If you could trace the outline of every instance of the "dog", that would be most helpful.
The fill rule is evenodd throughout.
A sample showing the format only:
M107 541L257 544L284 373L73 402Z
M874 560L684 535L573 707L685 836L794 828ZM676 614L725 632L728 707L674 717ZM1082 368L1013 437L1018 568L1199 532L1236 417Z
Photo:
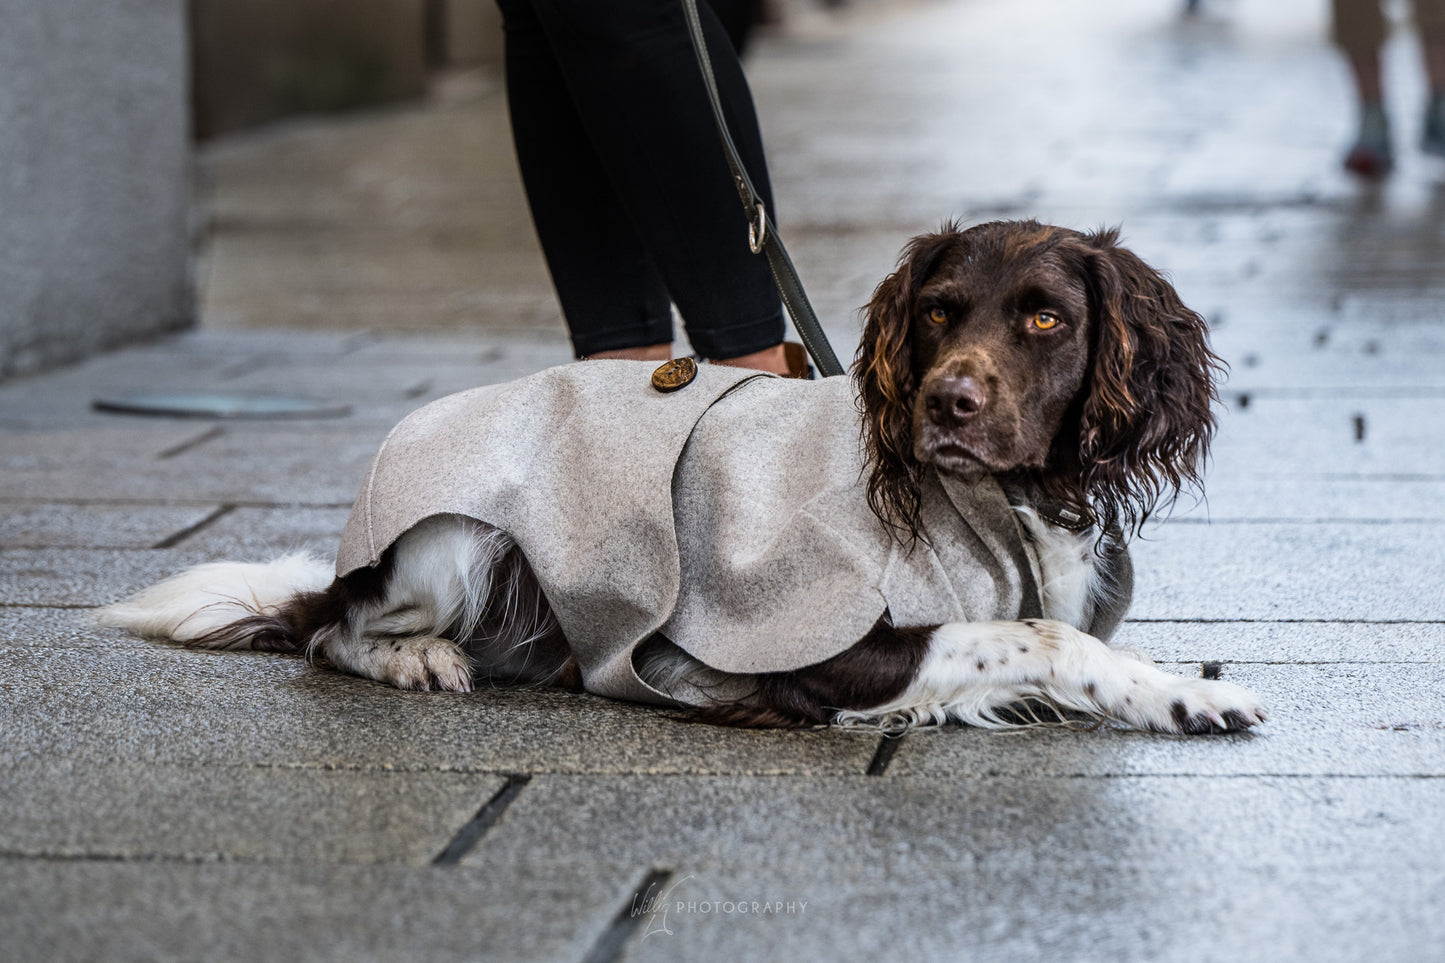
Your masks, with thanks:
M1246 730L1268 717L1256 695L1229 682L1180 677L1104 640L1123 617L1133 582L1125 543L1155 510L1201 482L1223 364L1208 346L1207 326L1164 277L1120 245L1116 229L1084 233L1023 220L944 228L913 239L872 296L851 377L801 383L709 364L688 385L668 394L647 385L648 363L586 361L434 402L394 428L368 474L335 565L297 554L263 564L205 564L100 611L101 623L202 648L294 652L406 689L469 691L475 682L558 686L681 708L698 721L740 726L874 725L889 728L953 721L994 728L1037 717L1037 709L1158 732L1195 734Z

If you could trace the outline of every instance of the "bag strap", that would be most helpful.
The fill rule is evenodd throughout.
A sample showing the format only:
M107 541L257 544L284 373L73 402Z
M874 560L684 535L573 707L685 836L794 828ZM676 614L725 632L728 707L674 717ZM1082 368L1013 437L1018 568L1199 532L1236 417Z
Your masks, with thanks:
M727 127L695 0L682 0L693 48L708 92L714 119L725 156L749 221L749 245L752 252L765 254L782 300L802 341L821 376L844 375L844 369L837 358L806 295L795 268L777 231L768 224L765 205L754 189Z

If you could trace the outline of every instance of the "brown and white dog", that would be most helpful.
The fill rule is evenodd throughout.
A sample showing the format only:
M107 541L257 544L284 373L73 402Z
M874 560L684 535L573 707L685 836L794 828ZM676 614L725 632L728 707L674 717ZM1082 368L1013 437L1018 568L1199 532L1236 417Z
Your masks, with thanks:
M1108 586L1100 575L1107 541L1133 534L1156 506L1196 483L1214 427L1216 356L1209 350L1205 320L1182 304L1171 285L1105 231L1089 234L1027 222L997 222L916 237L872 297L853 375L862 407L863 473L856 486L877 524L902 545L931 537L920 529L921 481L927 468L962 480L993 476L1038 493L1094 525L1078 533L1045 524L1024 505L1018 515L1037 552L1043 618L898 626L885 616L845 651L800 669L752 674L744 687L718 685L718 672L674 645L643 647L634 667L643 681L664 692L680 684L728 694L693 710L704 720L735 725L902 724L955 720L989 727L1019 720L1009 709L1030 702L1153 731L1200 733L1243 730L1267 718L1257 696L1231 683L1167 674L1138 653L1115 649L1082 630ZM329 564L295 555L262 565L219 563L197 568L101 611L103 623L204 648L243 648L319 655L343 670L406 688L468 691L474 679L578 687L583 681L573 652L524 553L505 531L459 515L436 515L408 530L371 566L333 580Z

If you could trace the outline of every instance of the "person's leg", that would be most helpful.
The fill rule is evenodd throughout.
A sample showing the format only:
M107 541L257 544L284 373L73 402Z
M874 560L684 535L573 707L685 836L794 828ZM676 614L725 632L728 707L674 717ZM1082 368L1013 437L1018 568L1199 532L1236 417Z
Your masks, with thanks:
M1421 38L1423 58L1430 90L1422 136L1422 149L1431 154L1445 156L1445 0L1416 0L1415 11Z
M591 144L684 319L694 351L713 360L749 360L770 370L785 370L781 347L784 329L781 305L765 258L750 253L746 219L721 150L678 0L536 0L536 9ZM727 36L705 2L700 9L729 125L756 189L774 214L761 139L747 84Z
M1380 63L1380 50L1384 42L1386 27L1379 0L1333 0L1332 40L1341 48L1349 64L1358 99L1359 127L1357 137L1345 156L1344 167L1365 176L1380 176L1388 172L1393 162L1388 119L1384 107Z
M761 13L761 0L702 0L712 8L728 37L736 54L740 57L744 55L751 35Z
M671 357L672 323L670 299L581 124L546 37L527 0L497 0L503 14L508 101L516 151L533 219L578 357L629 357L666 359Z

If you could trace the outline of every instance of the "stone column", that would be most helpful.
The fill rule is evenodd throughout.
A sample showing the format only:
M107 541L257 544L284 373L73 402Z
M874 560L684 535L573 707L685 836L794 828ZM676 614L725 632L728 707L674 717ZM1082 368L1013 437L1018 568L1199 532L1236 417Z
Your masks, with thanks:
M0 378L61 363L152 333L193 323L188 225L192 170L188 118L188 63L185 0L0 0Z

